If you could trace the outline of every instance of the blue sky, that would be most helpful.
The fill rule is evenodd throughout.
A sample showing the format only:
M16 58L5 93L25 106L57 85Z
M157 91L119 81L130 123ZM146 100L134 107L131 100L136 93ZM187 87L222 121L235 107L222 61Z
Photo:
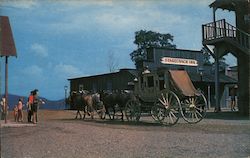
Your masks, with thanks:
M7 0L1 0L0 7L0 15L9 16L17 50L18 58L10 58L9 67L9 92L13 94L24 95L28 95L30 91L35 88L39 89L40 95L52 100L55 100L64 98L64 85L69 85L68 78L104 73L108 72L107 62L109 53L113 53L115 58L118 62L118 68L135 68L130 58L129 54L137 47L133 44L134 36L134 32L143 29L155 31L163 33L171 33L174 37L174 42L179 49L186 49L199 50L202 48L201 39L201 25L212 21L212 10L207 6L214 0L155 0L125 1L119 0L113 1L109 0L105 1L78 1L34 0L15 1ZM217 19L224 18L234 25L234 13L232 12L217 10ZM3 88L4 82L4 60L1 58L1 84ZM236 61L228 56L228 63L234 66Z

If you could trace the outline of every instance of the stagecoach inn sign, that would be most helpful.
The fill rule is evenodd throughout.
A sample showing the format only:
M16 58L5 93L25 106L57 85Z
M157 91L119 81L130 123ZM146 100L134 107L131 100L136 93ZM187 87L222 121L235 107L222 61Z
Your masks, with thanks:
M179 65L194 66L198 66L198 64L197 60L192 59L176 58L166 57L162 57L161 59L161 63L164 64L170 64Z

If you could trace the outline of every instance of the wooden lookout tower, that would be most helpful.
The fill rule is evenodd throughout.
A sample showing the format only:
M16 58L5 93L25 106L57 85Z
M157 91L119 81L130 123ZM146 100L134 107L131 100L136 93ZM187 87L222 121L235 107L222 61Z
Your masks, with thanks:
M215 60L216 67L215 71L216 84L215 82L216 90L216 106L217 110L220 110L219 99L219 63L219 59L226 54L230 52L237 58L238 70L238 105L240 114L250 117L250 55L250 0L215 0L210 6L213 10L213 22L202 25L202 41L203 45L206 49L210 51ZM227 23L225 19L216 19L216 9L221 9L235 12L236 20L236 26ZM208 45L209 45L214 46L212 51Z

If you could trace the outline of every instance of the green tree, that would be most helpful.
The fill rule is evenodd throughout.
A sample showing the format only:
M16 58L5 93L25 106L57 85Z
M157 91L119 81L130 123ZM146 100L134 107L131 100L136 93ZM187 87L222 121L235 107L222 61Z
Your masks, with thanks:
M212 65L212 61L211 63L212 57L210 53L209 53L207 49L203 47L201 50L203 54L203 61L204 65Z
M162 47L174 49L177 47L175 46L177 45L173 44L173 38L174 38L171 34L167 33L168 34L162 34L157 32L142 30L135 32L135 37L134 44L136 44L138 48L131 53L130 52L131 60L135 63L144 59L145 55L144 49L146 48L153 47Z
M215 61L214 61L215 59L213 57L205 47L204 46L201 50L203 54L203 59L204 65L212 65L213 67L214 70L215 68ZM230 66L226 63L226 59L225 57L221 57L219 60L219 71L225 71L226 67Z
M226 58L225 57L221 57L219 60L219 71L225 71L225 69L229 66L226 62Z

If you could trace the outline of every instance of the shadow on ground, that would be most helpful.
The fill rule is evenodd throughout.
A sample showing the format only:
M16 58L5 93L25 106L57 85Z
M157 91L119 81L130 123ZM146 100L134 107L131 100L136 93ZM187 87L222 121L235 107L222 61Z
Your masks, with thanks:
M98 118L99 119L92 119L88 118L82 119L70 119L66 118L68 119L57 119L55 120L62 121L75 121L79 122L81 121L95 123L103 124L116 125L121 125L138 126L165 126L167 125L163 125L159 123L153 121L153 119L149 121L140 121L136 122L130 121L123 121L120 119L116 119L112 120L108 119L102 120Z
M238 112L233 112L229 111L231 112L227 111L229 112L209 112L207 113L205 118L208 119L214 119L229 120L249 120L250 118L247 116L243 116Z

